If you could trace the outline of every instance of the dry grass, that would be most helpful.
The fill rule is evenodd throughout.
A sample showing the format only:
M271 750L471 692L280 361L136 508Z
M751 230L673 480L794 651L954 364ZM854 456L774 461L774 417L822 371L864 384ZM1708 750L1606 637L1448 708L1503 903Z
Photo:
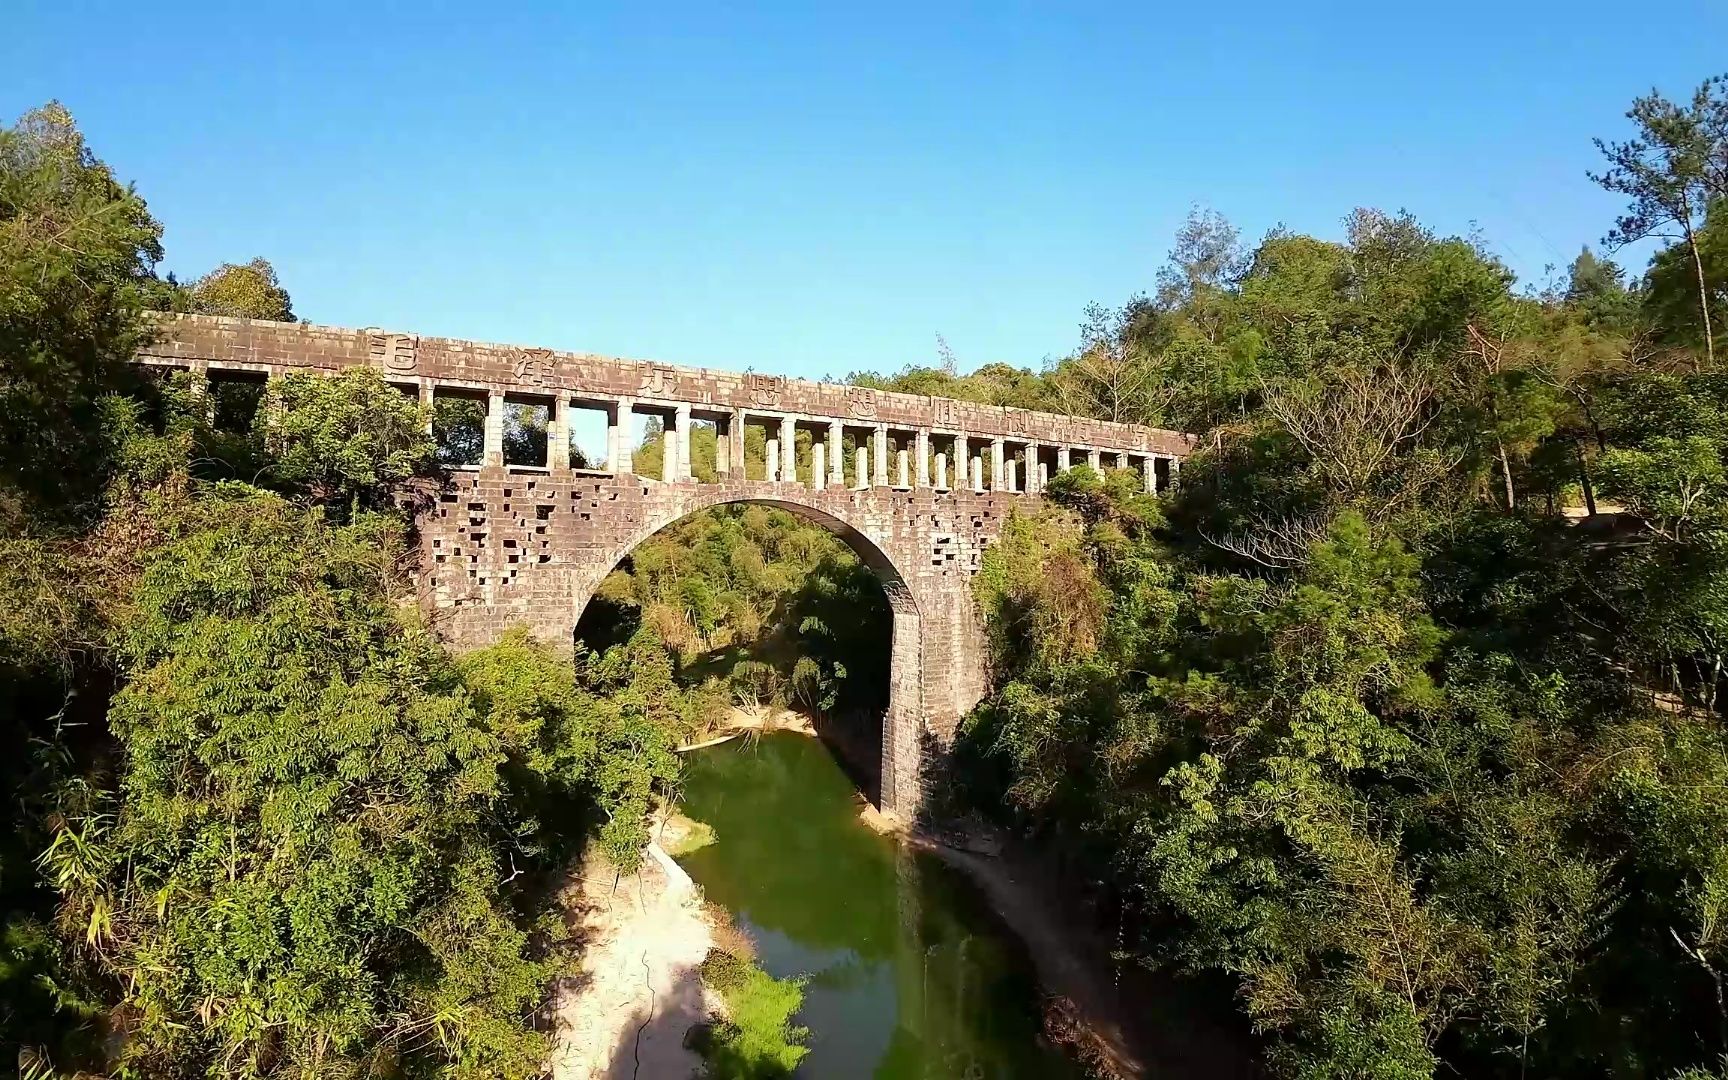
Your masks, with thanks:
M1081 1065L1094 1080L1127 1080L1127 1074L1117 1067L1114 1054L1106 1041L1091 1028L1074 1002L1067 997L1052 995L1044 999L1042 1013L1044 1034Z
M753 961L756 956L756 948L754 943L737 924L732 913L720 905L710 902L703 902L703 914L711 929L714 947L744 960Z

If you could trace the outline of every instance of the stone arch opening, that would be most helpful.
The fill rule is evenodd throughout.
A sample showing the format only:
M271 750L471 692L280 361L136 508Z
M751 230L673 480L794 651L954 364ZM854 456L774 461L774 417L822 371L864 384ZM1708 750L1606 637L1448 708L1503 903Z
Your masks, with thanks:
M843 542L873 574L881 587L890 612L890 638L886 708L882 717L876 791L865 791L880 810L891 815L910 817L918 808L923 748L923 638L920 611L907 577L881 543L859 527L827 509L792 499L703 492L645 523L590 563L595 569L577 592L569 625L578 628L600 582L651 537L704 510L731 505L759 505L782 510L824 528Z

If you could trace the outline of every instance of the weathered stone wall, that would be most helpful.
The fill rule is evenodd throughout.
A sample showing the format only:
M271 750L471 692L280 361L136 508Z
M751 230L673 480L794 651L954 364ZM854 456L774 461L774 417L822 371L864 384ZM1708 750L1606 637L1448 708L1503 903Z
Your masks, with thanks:
M456 470L420 521L423 601L439 633L458 647L482 646L516 623L552 642L567 643L595 587L638 543L672 523L704 507L747 501L776 505L824 524L842 537L879 576L894 612L893 670L882 750L883 809L909 817L918 808L925 746L946 747L958 721L985 692L984 642L969 583L1011 507L1029 503L1049 470L1103 455L1143 465L1148 485L1170 481L1190 444L1176 433L841 386L407 335L182 315L164 320L162 338L142 352L141 362L211 372L289 373L371 366L425 399L444 389L484 395L489 403L484 456L476 468ZM552 411L548 466L506 466L501 453L503 401L544 401ZM574 403L599 404L611 414L607 472L570 469L564 418ZM665 470L659 480L637 476L629 469L629 415L640 412L662 414L669 427ZM688 429L692 418L713 419L722 434L722 477L716 484L689 478ZM745 479L742 428L748 421L780 426L768 479ZM865 433L873 451L861 484L839 450L841 432ZM798 463L789 438L799 429L828 437L826 458ZM942 438L955 454L953 484L931 475L932 438ZM891 478L887 440L895 433L918 453L916 471L901 461Z
M983 642L968 585L984 549L996 536L1009 506L1027 497L993 493L830 489L820 492L764 481L671 484L635 477L588 476L548 477L484 470L457 476L421 525L428 607L443 636L459 645L484 645L511 625L524 624L549 641L567 641L595 588L643 539L700 509L735 502L759 502L785 509L830 527L878 574L894 613L893 677L882 759L883 804L900 812L916 804L920 737L925 729L945 746L959 719L983 695Z

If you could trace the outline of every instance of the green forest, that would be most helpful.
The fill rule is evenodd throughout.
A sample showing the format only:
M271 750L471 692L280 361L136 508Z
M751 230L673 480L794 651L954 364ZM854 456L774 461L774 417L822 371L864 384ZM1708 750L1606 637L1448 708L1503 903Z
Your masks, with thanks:
M1540 282L1517 282L1485 237L1439 235L1408 213L1357 209L1332 239L1279 230L1249 242L1216 211L1196 210L1147 293L1085 310L1073 352L1036 370L955 361L847 375L852 383L1174 428L1199 439L1174 492L1149 496L1134 474L1072 469L1008 526L973 584L991 639L990 687L937 778L932 814L986 817L1031 845L1064 852L1111 915L1125 960L1223 983L1270 1075L1306 1078L1728 1077L1728 732L1720 699L1728 656L1728 374L1728 80L1712 79L1678 103L1653 94L1602 120L1600 186L1624 201L1599 244ZM640 858L652 805L677 791L677 747L737 701L782 702L825 716L870 716L884 705L889 617L879 586L843 543L818 527L764 506L706 511L651 537L603 584L576 651L514 633L480 652L448 653L413 603L413 492L440 481L432 418L373 373L273 380L263 400L130 364L159 310L296 318L268 261L226 264L188 285L160 273L162 224L89 148L66 110L51 104L0 130L0 768L12 827L0 845L0 1045L27 1077L536 1077L545 1070L547 988L576 958L553 893L570 860L595 847L624 869ZM713 432L697 429L693 469L713 471ZM658 476L654 431L634 466ZM1609 258L1626 248L1651 254L1640 271Z

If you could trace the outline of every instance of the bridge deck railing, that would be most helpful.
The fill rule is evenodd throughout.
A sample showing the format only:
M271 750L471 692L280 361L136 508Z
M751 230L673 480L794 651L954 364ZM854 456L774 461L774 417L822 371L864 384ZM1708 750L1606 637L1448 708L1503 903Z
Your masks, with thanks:
M463 396L485 402L481 456L470 467L553 474L632 475L635 416L658 416L666 432L660 481L674 483L692 480L690 438L693 422L713 422L717 431L717 473L726 478L745 480L744 432L751 424L767 428L765 475L751 478L826 487L959 490L1036 493L1055 475L1078 463L1140 470L1148 491L1173 485L1193 440L1177 432L1073 416L765 375L678 367L660 363L386 332L191 315L163 315L158 336L138 357L146 365L197 370L217 380L371 367L430 407L443 396ZM507 464L504 449L506 406L513 403L543 405L548 419L545 466ZM586 408L606 415L604 469L571 468L571 416ZM811 449L802 471L796 446L799 431L809 432Z

